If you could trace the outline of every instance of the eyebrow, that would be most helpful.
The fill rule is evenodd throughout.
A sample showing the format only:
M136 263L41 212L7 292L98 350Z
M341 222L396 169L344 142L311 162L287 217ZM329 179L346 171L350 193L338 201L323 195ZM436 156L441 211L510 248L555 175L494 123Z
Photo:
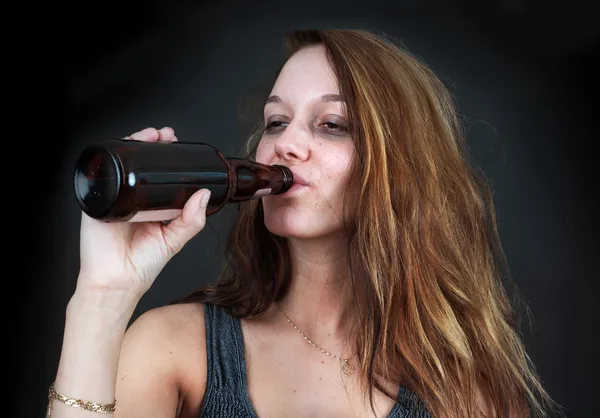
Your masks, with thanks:
M321 97L321 101L324 102L342 102L343 100L340 94L326 94L322 96ZM279 96L275 95L271 95L273 96L269 96L265 102L265 105L271 103L282 103L282 100Z

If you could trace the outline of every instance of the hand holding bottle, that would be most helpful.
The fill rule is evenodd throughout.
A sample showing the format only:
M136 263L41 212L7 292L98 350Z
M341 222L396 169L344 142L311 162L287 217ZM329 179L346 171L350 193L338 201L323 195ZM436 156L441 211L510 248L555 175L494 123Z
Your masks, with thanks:
M217 212L228 203L240 203L270 195L285 193L293 184L293 174L288 167L261 164L246 158L225 157L219 150L209 144L177 141L172 128L147 128L124 139L116 138L105 139L85 147L75 164L73 178L75 196L82 210L80 237L80 270L76 290L67 307L62 351L55 383L56 390L76 399L87 399L107 405L115 399L117 375L125 333L136 306L169 260L193 237L205 227L206 217ZM79 417L81 412L62 403L50 401L55 418Z
M204 228L206 220L206 209L210 195L209 189L200 189L187 200L180 215L167 224L160 222L128 222L108 223L94 219L83 213L80 234L80 250L81 266L77 286L78 290L125 293L135 300L139 299L150 287L160 272L171 258L181 250L186 243ZM161 129L148 128L132 134L128 139L150 142L161 142L170 143L177 140L172 129L166 127Z

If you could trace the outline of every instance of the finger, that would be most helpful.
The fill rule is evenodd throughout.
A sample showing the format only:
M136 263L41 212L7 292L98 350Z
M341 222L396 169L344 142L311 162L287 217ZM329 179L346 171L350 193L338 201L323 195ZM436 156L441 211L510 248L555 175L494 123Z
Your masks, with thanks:
M174 255L182 249L185 244L189 241L204 228L206 221L206 210L210 196L210 191L207 189L201 189L193 194L188 200L184 206L181 215L167 225L163 226L163 232L168 248L170 254Z
M159 130L158 131L158 141L168 143L176 141L177 139L175 135L174 130L170 127L164 127Z
M158 141L159 137L159 131L155 128L149 127L137 132L132 134L125 138L141 141L150 142L154 142Z

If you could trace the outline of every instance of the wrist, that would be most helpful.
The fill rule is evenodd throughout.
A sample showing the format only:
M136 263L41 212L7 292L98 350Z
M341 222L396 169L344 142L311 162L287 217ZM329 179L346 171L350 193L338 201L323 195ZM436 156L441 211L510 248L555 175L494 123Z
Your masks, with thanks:
M99 307L109 306L108 307L131 305L137 305L142 296L125 284L131 280L126 279L114 280L117 284L121 280L121 285L109 284L105 284L106 280L99 280L92 276L80 272L77 281L76 289L73 297L79 300L84 300L89 304Z
M86 322L90 322L104 323L105 326L123 324L127 324L137 305L139 298L126 291L104 290L80 286L78 286L68 303L67 308L67 317Z

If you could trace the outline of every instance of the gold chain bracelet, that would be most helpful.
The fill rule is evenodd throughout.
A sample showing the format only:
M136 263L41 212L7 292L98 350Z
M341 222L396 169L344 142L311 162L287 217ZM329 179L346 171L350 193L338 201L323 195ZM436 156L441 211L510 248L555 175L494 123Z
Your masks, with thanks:
M54 387L54 383L52 383L49 389L49 393L48 397L49 403L46 418L51 418L51 404L53 399L57 400L71 407L105 414L114 412L116 408L116 400L109 404L102 404L94 402L85 401L68 397L56 391Z

